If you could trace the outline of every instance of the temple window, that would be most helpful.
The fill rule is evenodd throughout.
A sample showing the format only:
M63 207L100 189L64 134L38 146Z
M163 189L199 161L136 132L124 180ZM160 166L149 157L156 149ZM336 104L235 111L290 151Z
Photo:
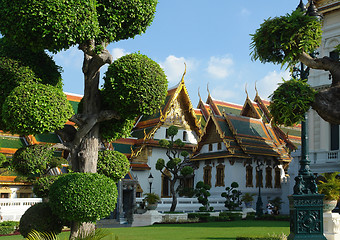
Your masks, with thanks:
M143 190L140 185L141 184L137 184L136 191L136 198L141 198L143 195Z
M11 189L9 187L5 186L3 187L1 187L0 190L0 198L10 198L12 193Z
M185 131L183 131L183 141L187 141L187 132Z
M246 187L253 187L253 167L250 165L249 164L246 168Z
M210 186L211 188L211 171L212 167L210 166L205 166L204 169L204 173L203 178L204 184L206 184Z
M170 191L170 183L171 173L169 171L165 170L165 175L162 174L162 192L161 197L169 197L171 196Z
M281 188L281 172L280 168L276 167L275 170L275 174L274 181L275 179L274 188Z
M272 185L272 169L269 165L266 169L266 184L265 186L266 188L270 188L274 187Z
M220 141L217 146L217 149L220 150L222 149L222 145Z
M213 145L211 144L209 144L209 151L212 151L213 149Z
M224 180L225 176L224 169L225 171L225 166L221 164L216 167L216 181L215 185L216 187L221 186L225 186Z

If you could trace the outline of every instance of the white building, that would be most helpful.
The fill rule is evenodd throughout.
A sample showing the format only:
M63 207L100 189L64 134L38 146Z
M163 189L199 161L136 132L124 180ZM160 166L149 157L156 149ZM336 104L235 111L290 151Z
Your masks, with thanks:
M308 121L309 129L308 133L309 141L309 158L311 161L311 168L312 172L320 174L320 173L329 172L340 171L339 136L339 125L333 125L323 120L319 116L314 110L310 110L308 114ZM335 47L340 44L340 0L319 0L314 2L316 2L318 9L324 16L323 23L323 28L322 43L318 50L320 58L326 56L337 59L339 59L339 53L334 51ZM308 82L312 87L318 90L319 89L327 88L331 83L330 75L328 71L315 70L311 69Z

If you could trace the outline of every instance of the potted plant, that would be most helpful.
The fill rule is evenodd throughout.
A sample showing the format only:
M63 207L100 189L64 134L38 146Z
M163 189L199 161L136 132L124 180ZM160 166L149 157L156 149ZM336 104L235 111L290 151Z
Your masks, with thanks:
M252 203L254 199L253 197L257 194L254 193L246 193L242 195L241 200L245 204L246 208L250 208L252 207Z
M147 203L147 209L150 210L155 210L157 208L158 202L160 199L159 195L154 193L148 193L144 194L145 198L144 199Z
M331 173L327 173L321 174L322 178L318 180L318 191L320 194L324 194L324 212L329 212L333 210L336 206L338 200L340 196L340 179L338 178L339 172L333 172Z

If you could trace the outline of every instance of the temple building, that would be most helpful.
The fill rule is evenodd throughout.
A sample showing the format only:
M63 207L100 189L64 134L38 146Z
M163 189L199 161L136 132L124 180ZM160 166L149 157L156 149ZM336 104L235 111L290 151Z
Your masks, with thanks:
M211 197L221 197L221 193L225 192L225 188L230 186L232 182L237 182L242 193L257 193L259 187L263 188L262 193L265 198L265 202L271 198L282 197L286 190L282 191L282 182L286 181L287 169L291 160L290 153L298 148L300 144L300 125L289 128L275 125L271 123L271 116L268 108L269 102L261 99L257 92L254 102L247 97L244 106L213 99L210 94L205 104L201 99L198 105L201 115L205 121L203 132L193 153L191 160L197 164L198 168L195 172L195 181L203 181L211 187ZM262 170L262 179L260 174L259 170Z

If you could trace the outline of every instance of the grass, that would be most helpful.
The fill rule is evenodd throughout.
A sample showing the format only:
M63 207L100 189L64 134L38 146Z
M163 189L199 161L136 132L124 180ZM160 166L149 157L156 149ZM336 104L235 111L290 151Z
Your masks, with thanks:
M180 240L234 240L238 236L266 236L275 234L277 235L283 233L287 235L289 234L289 222L285 221L276 221L245 220L241 221L221 222L196 223L180 224L162 224L144 227L124 228L112 228L106 230L111 234L102 240L115 240L115 235L121 240L171 240L175 239ZM19 240L23 239L20 235L15 236L1 237L1 240ZM60 240L66 240L68 235L67 232L60 235Z

